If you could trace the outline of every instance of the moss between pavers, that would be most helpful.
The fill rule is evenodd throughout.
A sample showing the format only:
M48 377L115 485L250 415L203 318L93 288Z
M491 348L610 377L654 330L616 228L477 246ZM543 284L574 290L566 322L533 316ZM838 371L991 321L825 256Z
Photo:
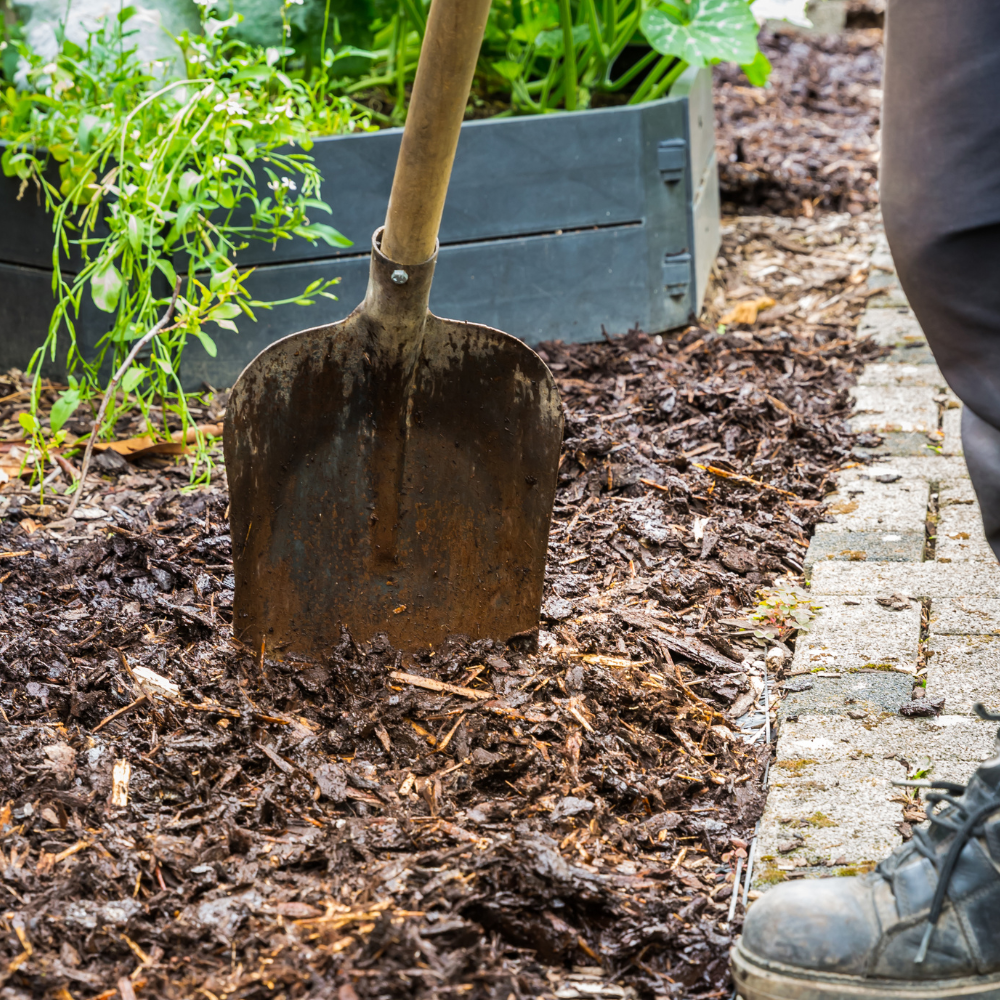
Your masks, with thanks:
M815 759L803 758L802 759L777 761L774 766L790 771L795 775L800 775L802 771L806 766L817 763Z
M833 875L839 877L849 877L867 874L874 870L878 862L866 861L852 865L842 866L835 869Z
M824 813L818 811L809 816L804 818L809 825L821 828L826 828L838 826L838 822L825 815Z

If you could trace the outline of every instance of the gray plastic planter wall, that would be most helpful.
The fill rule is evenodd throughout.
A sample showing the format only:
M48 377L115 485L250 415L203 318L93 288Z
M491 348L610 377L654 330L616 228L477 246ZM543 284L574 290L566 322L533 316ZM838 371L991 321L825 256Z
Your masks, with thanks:
M669 98L643 105L540 116L473 121L463 126L440 234L441 248L430 307L439 315L491 325L535 344L544 340L591 341L638 326L651 333L685 324L698 313L719 241L719 205L710 70L685 73ZM245 364L271 342L294 331L343 318L365 295L371 233L383 222L401 133L398 129L318 140L311 151L324 177L323 196L334 212L330 221L355 243L345 251L298 241L251 245L240 261L258 266L247 285L257 299L284 299L298 293L317 277L341 277L337 303L321 299L312 307L291 306L257 311L258 323L241 320L239 335L217 331L218 357L212 360L195 342L184 358L184 380L190 387L231 385ZM51 221L37 205L31 189L17 202L17 182L3 179L0 188L0 367L23 366L45 334L51 309ZM81 342L93 344L106 328L107 318L88 305L81 320Z

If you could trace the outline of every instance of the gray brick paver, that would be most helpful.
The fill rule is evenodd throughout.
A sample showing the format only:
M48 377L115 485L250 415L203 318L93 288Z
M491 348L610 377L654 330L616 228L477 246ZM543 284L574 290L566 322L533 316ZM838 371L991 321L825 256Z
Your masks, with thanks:
M878 861L900 842L901 807L891 781L919 765L938 778L965 781L981 760L995 751L997 728L972 716L971 704L979 699L1000 710L1000 568L987 543L960 446L961 409L937 368L915 316L906 304L885 248L869 277L869 286L886 289L871 299L857 331L893 351L867 367L852 390L856 411L849 421L853 430L879 433L883 443L876 448L857 448L857 453L879 456L874 463L839 472L836 494L827 498L834 521L817 525L806 560L813 601L822 607L810 631L798 634L789 683L782 697L776 752L760 834L757 885L766 889L776 871L790 876L803 867L812 875L836 870L830 866ZM919 667L920 599L929 604L926 698L946 698L941 716L912 720L897 713L909 698L912 681L906 672ZM939 506L933 550L923 547L929 499ZM915 599L907 609L893 613L874 599L902 592Z

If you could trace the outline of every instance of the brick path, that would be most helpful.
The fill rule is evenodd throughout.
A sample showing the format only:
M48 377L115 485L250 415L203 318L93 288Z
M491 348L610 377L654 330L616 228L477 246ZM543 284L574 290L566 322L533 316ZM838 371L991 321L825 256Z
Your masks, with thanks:
M819 525L806 557L814 602L822 608L810 633L800 636L782 701L776 759L770 770L768 798L757 841L754 885L762 891L779 879L844 873L877 862L901 842L902 792L890 782L927 767L933 777L964 781L993 748L996 723L981 722L970 714L975 700L1000 708L1000 569L986 542L962 455L959 431L960 403L948 390L896 280L884 237L868 284L884 286L885 292L872 298L860 329L894 350L885 360L867 367L855 390L854 430L877 432L883 439L874 465L842 471L830 510L837 522ZM926 668L927 698L946 698L943 714L933 719L908 719L897 712ZM902 610L891 610L875 600L899 592L913 599Z

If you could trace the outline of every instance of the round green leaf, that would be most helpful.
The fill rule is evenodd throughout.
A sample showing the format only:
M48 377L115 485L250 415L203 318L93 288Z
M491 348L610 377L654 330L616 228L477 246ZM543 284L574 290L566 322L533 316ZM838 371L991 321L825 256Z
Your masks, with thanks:
M657 8L648 10L641 16L640 27L650 45L662 54L675 56L691 65L700 66L716 61L726 61L749 65L756 57L758 50L756 38L758 27L746 0L691 0L690 4L679 1L665 9Z

